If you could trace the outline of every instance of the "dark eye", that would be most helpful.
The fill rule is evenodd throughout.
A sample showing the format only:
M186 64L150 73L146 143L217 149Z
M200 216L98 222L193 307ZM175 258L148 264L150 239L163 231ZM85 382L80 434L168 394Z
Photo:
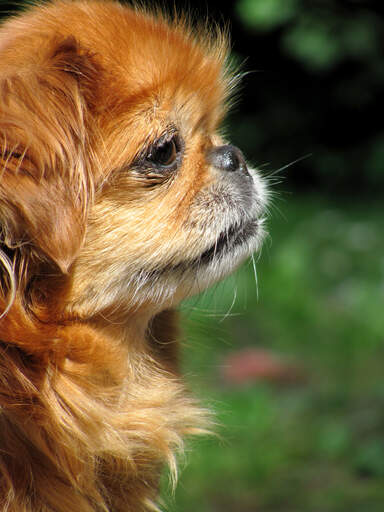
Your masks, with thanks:
M171 140L159 142L158 144L153 147L147 158L148 162L149 161L157 167L165 168L169 168L175 165L180 149L175 136Z

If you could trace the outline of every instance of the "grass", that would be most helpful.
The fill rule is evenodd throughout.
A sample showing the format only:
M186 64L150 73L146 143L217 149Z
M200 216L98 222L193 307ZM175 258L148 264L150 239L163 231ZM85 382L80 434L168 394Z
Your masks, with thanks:
M382 205L355 202L340 204L340 200L296 197L280 205L283 215L274 215L269 224L272 239L267 241L257 265L259 289L257 294L252 265L247 263L233 276L200 297L189 300L183 307L185 330L184 372L193 391L216 412L219 437L194 441L186 458L175 497L166 497L167 512L374 512L380 512L384 506L384 313L384 249ZM228 354L246 347L264 348L285 359L299 369L300 377L291 381L269 382L258 380L239 385L224 382L221 370Z

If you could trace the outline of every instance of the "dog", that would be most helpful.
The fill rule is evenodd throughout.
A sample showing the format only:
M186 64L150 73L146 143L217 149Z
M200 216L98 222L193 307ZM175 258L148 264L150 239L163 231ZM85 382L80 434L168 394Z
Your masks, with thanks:
M194 26L182 15L173 19L153 9L129 7L109 0L55 0L35 5L4 23L0 29L0 337L0 509L5 512L138 512L156 509L160 473L166 463L176 479L178 451L182 450L184 436L205 430L206 414L188 393L179 374L177 305L183 298L196 294L226 276L263 243L267 188L258 173L248 168L242 152L220 136L220 127L238 78L228 65L228 37L216 27Z

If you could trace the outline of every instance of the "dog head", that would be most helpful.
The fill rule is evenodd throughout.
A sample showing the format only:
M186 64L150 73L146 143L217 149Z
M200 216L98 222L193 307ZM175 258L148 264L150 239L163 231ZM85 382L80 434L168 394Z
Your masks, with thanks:
M267 193L259 174L248 168L242 152L221 137L220 127L235 80L227 66L227 39L216 30L214 36L205 29L192 30L182 18L173 24L163 17L108 2L71 1L61 0L34 10L6 24L0 32L0 156L1 160L0 201L1 248L3 261L12 262L13 270L3 275L3 304L13 279L25 300L37 304L56 302L56 315L85 318L99 314L143 309L156 312L204 289L230 272L253 251L258 249L263 237L263 218ZM57 297L61 300L58 314Z

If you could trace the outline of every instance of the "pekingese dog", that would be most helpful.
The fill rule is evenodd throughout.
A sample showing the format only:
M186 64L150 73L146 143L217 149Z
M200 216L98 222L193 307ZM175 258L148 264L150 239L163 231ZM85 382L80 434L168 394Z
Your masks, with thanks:
M0 30L0 311L0 510L8 512L138 512L155 508L159 477L164 462L176 473L175 457L185 434L197 432L204 426L204 414L187 393L178 375L177 320L174 309L181 299L197 293L228 274L261 244L267 191L259 175L248 168L242 152L219 136L219 129L235 80L226 64L228 52L226 37L216 29L193 29L183 17L172 21L164 15L103 0L57 0L37 5L3 24Z

